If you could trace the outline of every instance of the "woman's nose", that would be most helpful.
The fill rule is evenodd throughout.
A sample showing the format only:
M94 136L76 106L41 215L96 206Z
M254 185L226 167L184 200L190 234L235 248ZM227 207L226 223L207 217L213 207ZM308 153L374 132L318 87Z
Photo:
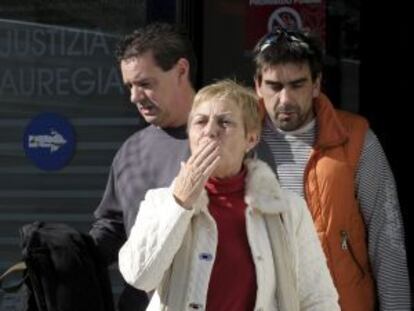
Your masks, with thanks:
M214 120L210 120L206 125L205 130L205 134L206 136L214 138L214 137L218 137L219 133L219 127L216 121Z

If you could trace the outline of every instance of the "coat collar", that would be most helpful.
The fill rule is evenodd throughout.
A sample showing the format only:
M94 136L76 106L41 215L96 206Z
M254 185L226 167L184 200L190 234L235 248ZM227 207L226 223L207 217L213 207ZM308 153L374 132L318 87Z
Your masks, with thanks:
M343 144L348 140L348 134L346 130L342 125L338 118L337 114L331 102L325 95L321 93L319 97L314 100L314 108L316 116L318 131L317 135L316 146L323 148L327 148Z
M246 185L245 201L249 208L256 209L263 213L270 214L277 214L286 211L288 207L284 198L283 192L274 173L268 165L262 161L257 159L249 159L244 162L247 168ZM208 212L208 202L209 202L207 193L204 188L201 194L195 203L194 207L196 215L199 211Z

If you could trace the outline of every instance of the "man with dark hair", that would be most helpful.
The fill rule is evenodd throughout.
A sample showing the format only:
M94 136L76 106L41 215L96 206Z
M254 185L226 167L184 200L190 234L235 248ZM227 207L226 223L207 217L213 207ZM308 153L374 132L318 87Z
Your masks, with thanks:
M410 310L410 286L408 276L403 227L394 178L381 145L365 119L360 116L335 109L327 97L321 93L322 63L322 50L317 39L303 32L277 29L262 38L255 47L254 54L256 91L262 99L266 113L261 142L257 153L275 170L282 186L298 193L306 199L322 244L334 282L339 294L341 309L345 311L372 311L378 308L382 311Z
M117 54L123 81L130 92L130 101L137 106L139 112L150 125L134 134L126 140L115 156L112 164L106 189L101 202L94 214L96 219L90 232L108 264L117 261L119 249L126 240L135 221L139 206L148 189L168 186L179 171L181 161L185 161L189 154L186 127L187 120L195 92L190 78L195 76L196 62L192 47L185 35L172 25L161 23L154 23L136 30L119 44ZM148 301L145 293L130 293L136 289L129 288L120 297L119 310L144 310Z

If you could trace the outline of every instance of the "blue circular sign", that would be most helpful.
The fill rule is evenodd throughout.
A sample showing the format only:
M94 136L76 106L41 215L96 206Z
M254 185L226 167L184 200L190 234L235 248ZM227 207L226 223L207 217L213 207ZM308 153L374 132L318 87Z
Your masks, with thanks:
M64 167L69 162L73 155L75 150L75 133L73 127L66 118L54 113L42 113L34 118L26 128L23 139L23 146L27 157L31 159L34 164L40 169L48 171L58 170Z

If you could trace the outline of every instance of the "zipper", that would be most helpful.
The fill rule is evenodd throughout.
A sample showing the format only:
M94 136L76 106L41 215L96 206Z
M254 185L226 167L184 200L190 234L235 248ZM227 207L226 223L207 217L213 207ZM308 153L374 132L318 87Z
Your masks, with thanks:
M344 230L342 230L340 231L341 237L341 249L344 251L349 251L350 255L360 271L362 275L362 277L365 277L365 272L363 268L357 259L353 250L352 245L350 242L350 240L348 232Z

